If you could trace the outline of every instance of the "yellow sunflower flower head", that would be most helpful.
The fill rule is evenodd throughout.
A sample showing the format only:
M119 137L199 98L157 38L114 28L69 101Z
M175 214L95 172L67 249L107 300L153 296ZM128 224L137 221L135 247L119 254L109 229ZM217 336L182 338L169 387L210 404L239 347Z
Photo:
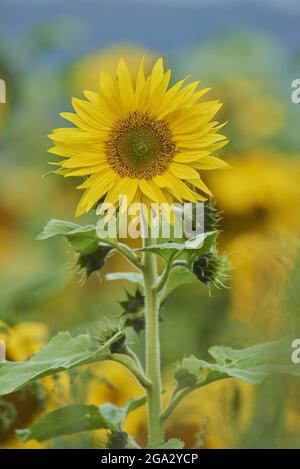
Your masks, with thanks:
M148 206L153 202L170 204L185 201L194 202L206 200L204 194L212 194L201 178L201 171L222 168L228 165L212 154L227 143L227 138L217 132L223 127L213 119L222 105L218 100L201 102L202 97L209 89L197 90L199 82L185 83L185 78L169 88L171 70L164 71L163 59L159 57L148 77L144 72L144 60L141 61L136 78L132 77L124 60L119 61L115 76L105 72L100 73L98 92L84 91L87 100L73 99L72 103L75 113L61 113L62 117L70 121L76 127L55 129L50 137L56 145L48 151L64 158L57 164L61 167L58 172L66 176L86 176L85 181L77 187L85 191L76 209L76 217L86 213L101 200L118 205L120 195L127 196L127 204L134 202L141 202Z

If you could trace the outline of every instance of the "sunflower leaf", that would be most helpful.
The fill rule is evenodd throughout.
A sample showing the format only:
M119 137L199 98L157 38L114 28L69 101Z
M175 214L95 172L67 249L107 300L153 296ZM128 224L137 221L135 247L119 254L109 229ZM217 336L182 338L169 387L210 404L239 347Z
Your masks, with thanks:
M43 230L36 239L39 240L43 240L60 236L62 236L69 241L73 248L75 250L81 254L88 254L95 251L99 245L100 242L106 239L102 240L97 236L96 227L95 225L91 225L83 226L67 221L54 219L51 219L45 226ZM114 241L110 239L110 244Z
M143 287L143 275L137 272L116 272L114 273L110 273L105 276L105 279L109 281L124 280L126 280L132 283L138 284L141 287Z
M171 439L170 439L158 447L156 446L152 448L153 447L149 446L149 449L180 449L184 448L185 442L177 438L173 438Z
M184 267L177 266L173 268L170 272L170 274L161 295L161 301L164 301L171 292L178 287L183 285L190 284L199 284L197 277L189 270Z
M81 432L99 429L108 429L114 431L118 431L123 425L128 414L145 403L145 397L131 400L123 407L117 407L110 403L103 404L99 407L92 405L86 405L77 403L61 407L43 416L34 423L31 428L18 430L16 432L21 441L26 442L31 439L35 439L40 442L48 440L54 437L68 435Z
M40 378L83 365L100 361L107 359L111 357L110 347L114 343L125 333L122 329L104 343L100 345L94 338L87 334L79 335L73 338L68 332L60 332L50 341L48 345L25 362L12 362L8 361L1 363L0 370L0 395L8 394L21 388L27 384Z
M188 376L196 378L200 387L214 381L230 377L234 377L248 383L257 384L262 382L268 375L277 374L288 374L296 376L300 376L300 364L293 364L291 360L291 341L285 339L280 341L265 343L241 349L234 349L230 347L216 346L209 349L210 355L215 359L215 363L200 360L193 356L183 359L181 365L177 368L176 375L186 380Z
M57 409L41 417L31 428L18 430L15 432L22 442L26 442L31 439L35 439L40 442L59 436L68 435L85 431L100 429L109 429L110 427L109 421L102 414L99 408L93 405L76 404L72 404Z
M215 243L218 236L219 232L215 231L209 231L211 232L202 233L190 238L183 242L177 242L159 243L143 247L137 250L147 251L146 250L157 254L164 258L167 261L169 261L171 257L175 255L177 260L180 257L187 258L188 261L194 256L198 256L207 253L210 249Z

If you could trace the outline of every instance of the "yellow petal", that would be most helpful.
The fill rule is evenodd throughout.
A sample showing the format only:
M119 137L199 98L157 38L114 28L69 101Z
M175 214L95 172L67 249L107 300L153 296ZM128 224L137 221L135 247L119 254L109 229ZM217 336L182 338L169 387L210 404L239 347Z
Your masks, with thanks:
M170 80L171 74L171 70L168 70L161 81L157 86L153 92L150 99L149 100L149 104L148 108L150 113L155 114L159 113L160 109L161 109L162 105L163 98L165 94Z
M158 84L159 84L163 77L164 76L163 59L161 56L156 62L153 67L151 75L151 90L154 90Z
M175 176L181 179L190 179L199 177L197 171L189 166L181 164L176 163L172 162L169 166L168 170Z
M139 186L141 191L150 199L156 202L159 202L157 195L155 191L150 182L144 179L140 179L139 182Z
M102 167L101 165L96 165L98 166L91 166L74 170L72 169L65 169L60 171L65 171L64 173L65 177L85 176L87 176L98 172L101 171Z
M65 144L65 143L74 145L79 144L87 144L96 143L103 138L106 133L101 133L101 131L97 130L84 131L78 128L63 128L59 129L54 129L53 133L47 136L53 141Z
M209 156L209 151L205 151L201 150L203 151L186 151L178 152L174 157L173 161L179 163L188 163L200 160L201 158L205 156Z
M205 198L204 198L189 188L179 179L174 176L169 172L167 172L169 177L174 180L174 184L172 188L170 188L170 192L176 196L179 200L185 200L193 202L196 202L200 200L205 200Z
M107 115L103 112L101 110L100 106L96 106L95 104L76 98L72 98L72 105L77 114L87 123L93 128L96 128L100 130L105 131L110 128L111 121Z
M170 180L164 175L158 175L154 177L153 180L156 185L161 188L170 187L172 187L172 184Z
M116 174L111 168L109 164L105 164L101 165L101 170L96 174L90 177L77 187L77 189L85 189L95 187L98 185L100 180L100 185L105 184L106 180L111 180L112 176ZM101 179L99 179L100 174L101 175Z
M76 126L85 130L89 129L91 127L81 119L77 114L69 112L61 112L60 115L63 118L67 120Z
M145 57L143 57L139 66L136 83L135 92L135 103L136 105L141 92L143 89L145 85L144 65Z
M96 92L88 90L84 90L83 93L86 98L92 103L97 105L99 104L99 100L98 95Z
M133 110L134 106L134 91L132 82L130 74L127 66L124 60L122 58L118 65L117 69L118 85L119 89L120 97L124 106L124 109L129 112Z
M216 157L210 156L199 159L199 162L192 163L193 167L197 169L209 170L218 169L228 168L231 166L226 162Z
M106 156L104 155L83 155L81 156L77 156L69 158L61 162L60 163L61 166L65 168L72 168L77 169L90 166L96 166L100 164L106 163Z
M101 70L100 73L100 80L99 84L101 92L106 96L109 98L113 96L116 92L113 80L111 74Z
M201 179L199 176L197 179L188 179L187 182L188 182L202 191L208 194L213 197L213 195L209 188L207 186Z
M129 205L132 201L135 195L138 185L138 180L127 177L124 177L119 179L116 183L111 189L107 195L105 199L105 202L111 203L115 203L121 196L126 195L127 197L127 204Z
M92 186L85 192L78 205L76 212L77 217L84 213L89 211L103 196L113 185L119 176L111 170L111 173L106 175L104 179L103 173L97 174L88 179L94 178Z
M194 149L194 150L207 147L212 144L222 141L226 141L227 143L227 138L224 136L218 134L215 134L200 138L199 140L195 139L194 141L187 141L181 142L183 141L177 141L177 144L179 148L190 149Z

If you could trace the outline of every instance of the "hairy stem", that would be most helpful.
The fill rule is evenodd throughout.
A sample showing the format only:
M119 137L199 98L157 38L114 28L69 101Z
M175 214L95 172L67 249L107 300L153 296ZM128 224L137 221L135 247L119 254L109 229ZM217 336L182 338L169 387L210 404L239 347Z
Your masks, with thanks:
M151 383L144 374L143 370L142 369L138 369L136 365L132 360L132 358L123 354L119 354L115 353L110 355L108 359L119 363L128 368L131 372L145 389L151 389L152 387Z
M141 262L139 258L126 244L114 241L106 240L105 242L110 245L118 252L130 263L139 270L141 270L142 266Z
M155 286L157 282L157 270L156 255L146 251L144 257L144 267L143 272L144 276L145 300L145 328L146 350L146 373L147 377L152 384L151 388L147 388L148 408L148 446L156 448L162 443L164 437L162 423L160 417L162 407L161 398L161 383L160 360L159 318L159 306L158 295ZM145 239L145 246L149 240Z
M158 292L164 287L168 279L172 265L172 260L174 256L174 254L169 260L164 270L161 275L158 279L158 281L155 287Z

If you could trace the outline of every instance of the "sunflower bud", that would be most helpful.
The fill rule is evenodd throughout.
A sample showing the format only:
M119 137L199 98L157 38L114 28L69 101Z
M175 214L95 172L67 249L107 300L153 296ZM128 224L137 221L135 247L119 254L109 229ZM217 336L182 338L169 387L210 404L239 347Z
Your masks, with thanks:
M99 339L98 339L101 344L105 344L116 336L116 340L114 340L110 343L109 348L110 352L113 353L126 353L126 334L116 335L120 332L120 328L114 325L108 325L106 328L102 329L99 335Z
M222 219L222 212L218 211L214 202L210 200L204 205L204 228L205 232L213 231L217 231L219 228L220 223Z
M123 308L125 310L124 313L137 313L142 309L144 308L145 300L144 296L142 294L138 288L133 296L128 292L126 292L127 298L127 300L120 302L120 304Z
M104 265L108 254L113 248L110 246L98 246L96 250L90 253L86 254L80 254L77 261L77 265L79 270L83 271L84 276L84 280L88 279L93 272L100 271Z
M145 328L144 307L145 301L144 297L138 288L133 296L130 293L126 292L127 300L120 302L120 304L124 310L122 314L125 318L125 327L131 327L138 333Z
M225 286L226 281L230 278L229 273L229 263L226 254L219 255L215 249L206 254L201 256L196 259L192 266L192 271L200 281L206 285L211 284L219 288Z
M128 439L128 435L126 432L122 431L111 431L108 437L107 444L107 448L110 449L122 449L126 448L127 445L129 440Z
M179 389L180 388L184 388L192 386L197 383L197 377L184 368L179 367L176 371L175 374L175 378Z

